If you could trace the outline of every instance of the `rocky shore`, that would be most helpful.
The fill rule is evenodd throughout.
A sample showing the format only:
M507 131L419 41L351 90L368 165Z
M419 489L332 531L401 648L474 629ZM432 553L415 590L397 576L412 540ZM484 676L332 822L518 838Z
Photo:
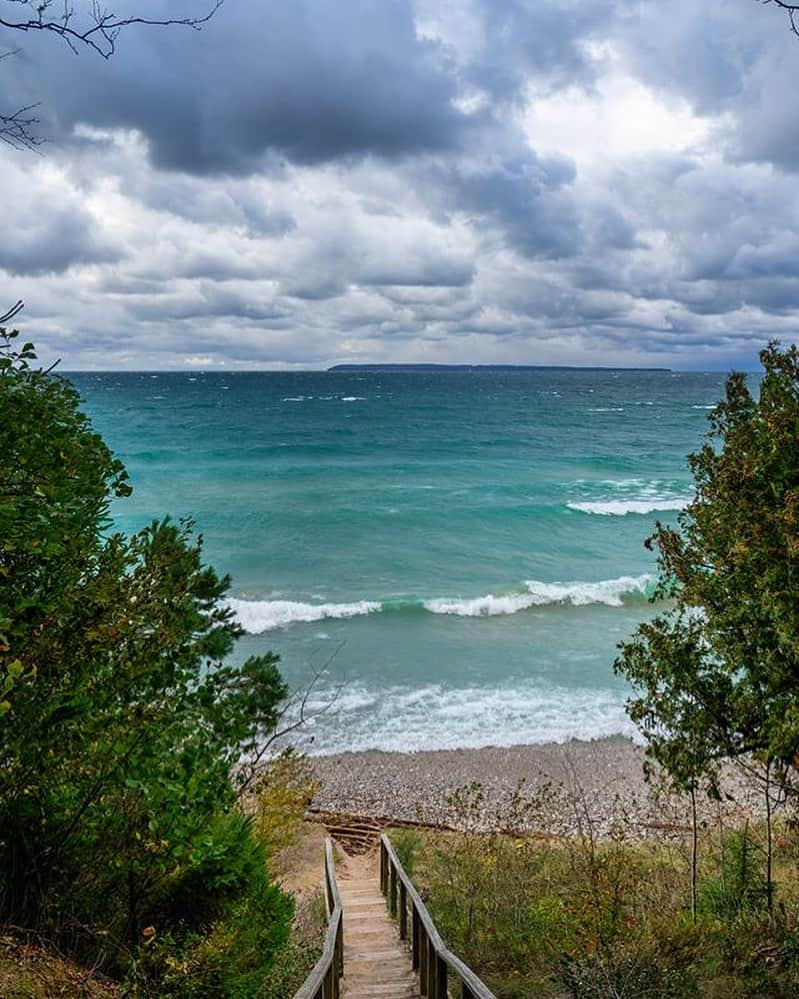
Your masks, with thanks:
M555 836L591 830L596 836L625 835L631 838L682 833L691 819L687 799L670 793L660 784L645 781L643 750L627 738L612 738L554 744L427 751L408 753L372 751L315 757L311 759L320 787L311 807L324 811L485 831L498 828ZM723 775L724 800L720 805L701 796L700 813L703 823L737 823L761 814L763 787L732 766Z

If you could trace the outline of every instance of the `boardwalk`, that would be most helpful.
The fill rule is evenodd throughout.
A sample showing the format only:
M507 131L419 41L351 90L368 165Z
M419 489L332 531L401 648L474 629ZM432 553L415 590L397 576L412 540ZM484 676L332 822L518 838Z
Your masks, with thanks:
M376 855L348 857L345 865L339 868L338 881L344 917L344 960L345 976L342 982L342 998L347 999L421 999L407 950L401 943L396 925L389 916L385 900L380 891Z

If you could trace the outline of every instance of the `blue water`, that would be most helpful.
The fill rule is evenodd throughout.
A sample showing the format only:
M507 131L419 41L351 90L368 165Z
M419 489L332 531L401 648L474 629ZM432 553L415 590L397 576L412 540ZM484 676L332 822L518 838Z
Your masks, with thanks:
M547 741L633 731L624 713L625 685L611 672L616 646L652 609L647 600L656 566L642 544L657 518L672 521L692 490L685 458L705 433L709 408L722 396L723 380L717 373L543 371L422 373L112 373L72 375L94 424L130 470L135 493L112 510L118 527L131 531L166 513L192 516L204 536L207 559L233 577L232 604L247 633L236 655L271 649L280 654L285 677L299 690L318 673L309 707L320 715L305 731L316 752L369 748L405 749Z

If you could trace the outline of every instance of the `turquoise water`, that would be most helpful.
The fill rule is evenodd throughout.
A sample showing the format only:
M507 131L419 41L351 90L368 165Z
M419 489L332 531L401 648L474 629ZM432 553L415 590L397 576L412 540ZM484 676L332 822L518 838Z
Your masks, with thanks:
M298 690L320 671L309 705L316 712L336 699L306 730L315 752L369 748L405 749L536 742L632 731L623 711L625 686L611 671L616 646L648 612L654 561L642 544L657 518L672 520L692 491L685 459L707 427L707 412L724 391L719 373L545 371L420 373L112 373L71 375L96 426L130 470L135 494L113 508L117 525L131 531L163 513L193 516L204 536L208 561L233 576L232 604L247 633L237 655L272 649L281 655L285 676Z

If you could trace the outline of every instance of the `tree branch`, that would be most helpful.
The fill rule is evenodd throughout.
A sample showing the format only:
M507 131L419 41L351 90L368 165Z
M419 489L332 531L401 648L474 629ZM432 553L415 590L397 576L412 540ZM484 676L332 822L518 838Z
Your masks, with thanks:
M30 16L18 19L0 16L0 28L25 32L41 32L59 36L76 55L83 49L89 49L108 61L114 53L118 36L123 29L133 25L140 25L164 27L180 26L199 30L215 15L225 0L213 0L213 5L201 17L151 18L136 16L118 16L100 4L99 0L92 0L83 19L77 16L70 0L58 0L58 7L54 9L57 0L0 0L26 10ZM40 120L33 113L39 104L31 104L10 114L0 114L0 140L18 150L34 150L46 140L35 133ZM18 53L19 48L0 53L0 61Z
M4 324L12 319L21 311L24 306L23 300L18 300L11 309L7 310L4 314L0 315L0 325Z
M799 37L799 20L796 19L799 14L799 3L789 3L782 0L759 0L763 5L772 4L785 11L788 12L789 19L792 32Z
M118 16L100 5L99 0L92 0L88 15L88 23L76 23L74 8L66 1L58 16L49 16L56 0L5 0L31 10L31 18L17 20L0 17L0 27L27 32L44 32L57 35L64 40L76 54L82 47L88 47L107 60L114 54L119 33L125 28L137 24L151 26L183 26L198 30L213 17L225 0L216 0L210 10L198 17L169 18L151 18L136 16Z
M31 150L35 149L45 141L42 137L35 134L34 128L39 122L39 118L30 113L40 105L34 104L19 109L11 115L0 114L0 140L15 149L19 150L26 149Z

